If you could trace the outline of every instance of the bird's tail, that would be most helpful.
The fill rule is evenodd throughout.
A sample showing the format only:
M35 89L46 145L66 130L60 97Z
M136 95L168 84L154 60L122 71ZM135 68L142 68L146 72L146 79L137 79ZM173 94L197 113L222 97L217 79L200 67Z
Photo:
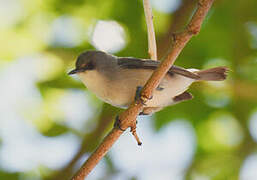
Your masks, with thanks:
M205 70L202 70L194 72L195 73L201 77L197 80L213 81L220 81L225 80L227 76L228 68L226 67L216 67L214 68L209 69Z

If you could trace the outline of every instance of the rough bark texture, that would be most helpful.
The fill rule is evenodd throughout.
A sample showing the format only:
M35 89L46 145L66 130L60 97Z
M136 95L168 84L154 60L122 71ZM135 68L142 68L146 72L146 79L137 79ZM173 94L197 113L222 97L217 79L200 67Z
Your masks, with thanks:
M173 34L174 39L172 48L168 55L153 74L144 87L141 94L143 102L148 100L152 95L153 91L158 85L169 69L173 64L180 53L192 36L198 34L200 30L203 21L214 0L199 0L197 9L194 14L191 20L185 29L185 30L179 33ZM82 166L76 175L71 179L76 180L83 180L92 170L108 151L120 136L124 132L117 128L113 128L111 132L107 135L99 146L95 151ZM132 103L130 107L119 116L120 120L120 126L122 129L126 129L130 127L135 133L136 118L142 109L143 107L142 101L138 100Z

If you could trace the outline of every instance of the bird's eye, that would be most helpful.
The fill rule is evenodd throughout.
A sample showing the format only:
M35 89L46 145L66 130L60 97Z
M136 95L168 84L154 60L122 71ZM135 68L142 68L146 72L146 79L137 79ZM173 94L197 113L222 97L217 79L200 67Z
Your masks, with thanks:
M80 65L80 68L85 68L87 64L84 63Z
M87 71L88 70L90 70L94 69L94 64L91 62L89 62L86 66Z

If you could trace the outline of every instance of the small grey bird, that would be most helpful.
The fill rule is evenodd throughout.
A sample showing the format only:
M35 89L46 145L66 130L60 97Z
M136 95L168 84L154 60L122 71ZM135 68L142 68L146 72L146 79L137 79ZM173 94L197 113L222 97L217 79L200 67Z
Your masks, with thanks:
M143 87L153 72L158 66L161 63L158 61L128 57L117 57L101 51L86 51L79 55L76 62L76 68L69 73L69 75L76 73L88 89L105 102L117 107L126 108L134 101L135 95L139 87ZM221 81L226 79L226 74L228 70L226 67L218 67L205 70L190 69L186 69L173 65L170 69L167 74L153 93L153 98L147 102L141 114L147 115L159 111L164 107L178 103L187 100L192 99L192 95L186 91L191 84L196 81Z

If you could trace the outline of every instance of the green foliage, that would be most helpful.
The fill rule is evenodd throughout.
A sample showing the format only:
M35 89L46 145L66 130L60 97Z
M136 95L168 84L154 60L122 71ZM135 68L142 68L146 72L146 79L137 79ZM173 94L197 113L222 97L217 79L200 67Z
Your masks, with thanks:
M0 179L16 180L20 179L19 178L19 174L17 173L8 173L4 171L0 171Z
M257 56L256 52L257 44L257 0L239 1L217 1L205 21L199 35L191 39L175 63L188 68L207 68L212 66L225 65L230 67L228 81L219 84L201 83L193 85L189 91L194 95L194 99L164 109L154 115L153 125L156 131L161 131L174 120L186 120L193 125L197 139L197 149L192 163L186 172L188 179L195 179L196 175L203 175L212 179L238 179L240 168L245 158L256 150L256 143L251 136L249 129L249 119L257 106ZM74 61L79 53L88 49L94 49L91 38L93 30L98 20L115 21L121 25L125 32L126 47L114 54L121 56L130 56L147 58L147 31L144 18L143 3L138 0L110 0L106 1L100 0L54 0L38 1L24 0L20 2L24 9L19 17L12 25L0 26L0 71L4 70L16 63L20 62L19 59L36 54L40 54L46 57L36 72L36 78L33 82L42 100L39 105L28 110L25 104L19 115L45 136L56 137L66 133L72 133L80 138L84 132L79 132L69 127L63 123L65 117L58 107L59 100L64 97L68 90L87 90L81 82L68 76L67 71L74 67ZM78 26L83 35L81 42L71 47L51 44L53 22L60 17L70 17L78 22ZM99 119L101 111L106 116L121 111L107 105L103 105L94 95L88 94L91 103L97 118L92 117L86 125L90 130L84 135L89 139L88 146L91 151L103 134L97 131L105 132L111 128L111 121L101 128ZM166 14L154 9L157 40L164 36L170 38L169 26L173 23L174 13ZM0 179L19 180L23 172L9 173L2 169L0 173ZM112 160L112 156L108 156L105 160L108 167L109 176L119 173ZM89 133L100 135L96 138L88 138ZM129 174L130 179L137 179L134 174ZM230 144L233 138L237 138L235 143ZM247 151L246 146L252 148Z

